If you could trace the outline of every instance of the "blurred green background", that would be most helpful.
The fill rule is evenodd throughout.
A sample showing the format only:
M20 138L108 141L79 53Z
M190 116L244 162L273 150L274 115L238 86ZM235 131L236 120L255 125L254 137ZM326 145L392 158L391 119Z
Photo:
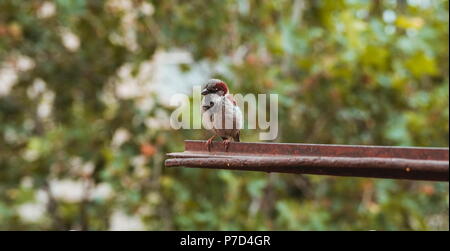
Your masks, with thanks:
M279 142L285 142L449 147L448 0L329 0L229 1L67 0L46 1L0 0L0 230L352 230L449 230L449 185L444 183L351 178L178 168L163 169L165 153L183 150L183 139L205 139L211 134L198 130L171 130L168 126L170 96L176 92L190 93L192 85L204 84L210 77L223 78L235 93L279 93ZM258 141L258 131L244 130L241 134L242 141Z

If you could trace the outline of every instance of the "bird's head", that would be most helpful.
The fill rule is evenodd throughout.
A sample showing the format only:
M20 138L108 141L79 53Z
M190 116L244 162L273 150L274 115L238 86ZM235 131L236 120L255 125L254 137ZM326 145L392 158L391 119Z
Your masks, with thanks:
M215 94L220 95L218 96L223 96L228 93L228 88L226 84L226 83L221 80L217 79L210 79L205 86L201 93L202 95Z

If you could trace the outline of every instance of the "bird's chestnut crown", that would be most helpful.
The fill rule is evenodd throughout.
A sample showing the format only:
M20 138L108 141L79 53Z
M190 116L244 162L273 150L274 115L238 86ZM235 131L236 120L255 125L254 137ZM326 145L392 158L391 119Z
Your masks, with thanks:
M221 80L217 79L210 79L205 86L201 93L203 95L212 94L216 94L222 96L223 96L228 93L228 88L226 84L226 83Z

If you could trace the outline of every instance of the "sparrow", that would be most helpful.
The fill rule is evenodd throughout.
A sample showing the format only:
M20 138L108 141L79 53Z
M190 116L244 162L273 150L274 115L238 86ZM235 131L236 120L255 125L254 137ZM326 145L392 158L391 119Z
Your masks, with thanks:
M242 113L233 96L229 94L229 90L227 85L224 81L217 79L209 79L207 82L201 93L204 97L202 103L202 118L207 128L211 130L214 134L212 137L208 139L206 145L209 151L214 138L218 136L222 138L226 152L228 149L230 142L240 142L240 130L243 124Z

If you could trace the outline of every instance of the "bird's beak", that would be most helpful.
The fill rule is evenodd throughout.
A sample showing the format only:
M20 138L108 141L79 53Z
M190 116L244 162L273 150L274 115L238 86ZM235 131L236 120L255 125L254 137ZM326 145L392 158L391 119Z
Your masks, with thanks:
M201 95L205 95L209 94L209 92L206 88L202 90Z

